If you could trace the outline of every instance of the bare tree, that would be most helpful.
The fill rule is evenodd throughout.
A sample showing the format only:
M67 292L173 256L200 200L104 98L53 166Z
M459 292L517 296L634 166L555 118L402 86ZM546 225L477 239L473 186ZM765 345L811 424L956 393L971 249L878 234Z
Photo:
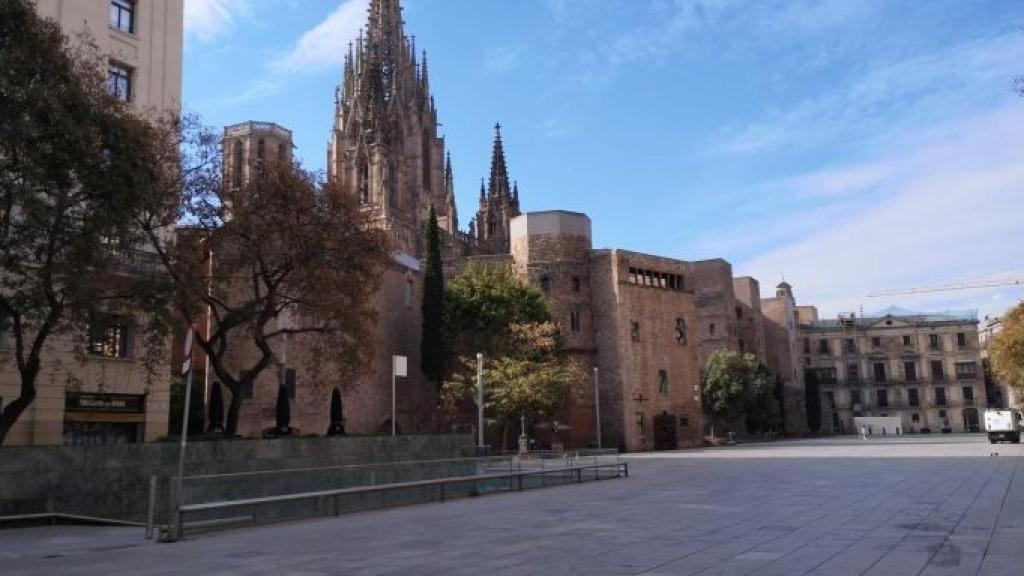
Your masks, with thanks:
M383 234L369 225L353 198L326 184L291 161L271 162L261 167L259 174L240 187L223 183L217 137L189 118L165 131L167 154L181 154L181 162L166 174L162 195L154 196L151 213L140 223L159 252L171 282L170 299L179 315L195 320L208 310L211 316L211 333L197 332L196 343L209 357L212 372L232 392L224 432L235 435L243 393L276 359L274 344L290 336L302 336L313 368L328 371L340 386L363 366L373 342L371 330L376 316L371 302L391 254ZM174 238L166 234L166 229L177 222L183 226ZM212 253L213 265L205 261Z

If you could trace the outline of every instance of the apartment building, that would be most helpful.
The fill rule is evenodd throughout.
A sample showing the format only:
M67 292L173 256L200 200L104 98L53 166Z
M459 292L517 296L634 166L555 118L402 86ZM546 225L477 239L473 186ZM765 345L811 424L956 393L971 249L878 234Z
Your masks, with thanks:
M52 338L44 356L44 366L37 380L38 397L22 415L4 441L5 445L58 444L100 444L150 441L167 434L171 373L166 359L159 362L155 372L145 367L142 321L126 310L96 318L82 334L61 334ZM178 111L181 103L183 32L183 0L36 0L38 13L59 23L71 43L87 40L95 44L106 62L108 88L145 116ZM120 263L112 276L154 272L156 261L144 250L126 248L119 253ZM18 396L20 375L11 361L0 362L0 403ZM0 356L11 354L11 339L0 336Z
M977 431L986 400L977 319L972 313L948 313L944 314L893 314L873 317L841 316L832 320L818 320L801 324L801 355L804 367L817 377L821 397L822 431L837 434L854 432L853 418L859 416L895 416L901 418L903 431L909 433L927 433Z

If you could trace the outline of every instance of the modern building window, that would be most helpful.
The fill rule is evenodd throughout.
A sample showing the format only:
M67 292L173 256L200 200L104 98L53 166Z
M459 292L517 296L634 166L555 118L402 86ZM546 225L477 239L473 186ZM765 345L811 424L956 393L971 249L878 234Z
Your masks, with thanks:
M960 331L957 335L957 345L959 349L963 349L967 347L966 333Z
M903 335L902 340L903 338L903 346L908 347L912 346L912 337L909 335Z
M681 318L676 318L674 334L675 339L677 344L681 345L685 345L687 342L687 333L685 319Z
M570 324L572 332L579 332L581 328L581 315L580 311L576 310L572 310L570 313Z
M845 339L846 352L855 354L857 352L855 340L851 338Z
M714 323L710 323L709 328L709 334L712 336L716 335L715 334L716 328Z
M640 326L638 321L631 321L630 329L631 339L634 342L640 342Z
M810 346L810 339L806 337L803 340L803 346L804 354L809 354L811 353Z
M119 100L126 102L130 102L132 98L132 87L133 79L132 70L128 67L118 63L110 62L108 69L108 90L110 94Z
M861 393L859 389L852 389L850 392L851 400L851 404L856 405L861 404Z
M881 338L879 337L872 337L872 347L877 348L881 347Z
M944 381L944 373L942 361L935 360L930 362L930 368L932 379L936 381Z
M658 375L658 384L659 394L666 396L668 395L668 386L669 388L667 370L659 370Z
M886 382L886 376L885 363L881 362L874 362L873 365L874 378L876 382Z
M974 400L973 387L966 386L962 387L962 391L964 403L965 406L974 406Z
M111 0L110 5L110 26L121 31L129 33L134 33L135 23L135 0Z
M406 308L411 308L413 299L413 282L412 278L407 278L404 288L403 301Z
M913 413L911 416L911 421L917 424L920 420L920 415L917 413Z
M881 389L876 390L876 394L877 406L880 408L888 407L888 399L887 390Z
M837 380L837 374L835 368L821 368L818 372L821 383L825 385L835 385Z
M539 282L541 290L546 294L550 292L550 277L546 275L540 277Z
M907 389L908 405L912 407L916 407L920 404L918 389L914 388Z
M258 163L262 164L265 159L265 151L266 145L264 139L261 138L257 140L257 147L256 158Z
M935 334L929 334L929 348L932 350L940 350L941 348L940 342L939 335Z
M849 364L847 367L847 378L849 382L853 383L857 383L860 381L859 372L859 368L857 364Z
M943 419L947 418L947 411L943 409L944 410L939 410L938 413L939 417Z
M977 364L973 362L959 362L955 364L956 376L958 380L977 378Z
M581 287L580 278L577 276L573 276L572 279L572 291L577 293L580 292Z
M945 406L947 403L947 401L944 387L935 387L935 401L937 406Z
M830 352L829 342L828 339L820 339L818 349L819 354L828 355Z
M827 406L831 408L835 406L835 400L833 391L826 391L825 395L826 397L826 402Z
M287 158L287 149L285 143L279 143L278 148L278 159L284 162Z
M112 358L127 358L129 353L129 328L127 322L121 317L110 315L101 315L94 318L89 325L88 338L88 351L90 355Z
M917 380L916 370L916 366L915 362L907 361L909 362L904 362L904 372L905 380L909 382L913 382Z

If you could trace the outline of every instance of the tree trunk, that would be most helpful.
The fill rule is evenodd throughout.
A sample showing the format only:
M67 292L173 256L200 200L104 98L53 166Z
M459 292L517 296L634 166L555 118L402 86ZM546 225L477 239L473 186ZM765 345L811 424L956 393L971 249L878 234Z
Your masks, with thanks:
M2 445L7 435L24 411L29 407L36 397L35 380L39 371L30 369L29 372L21 376L21 395L16 399L5 407L0 414L0 445Z
M502 429L502 451L508 451L508 434L510 427L510 422L507 418L504 422Z
M230 438L235 436L236 434L240 410L242 400L240 395L240 391L242 387L242 383L238 382L228 387L231 392L231 399L228 410L227 419L225 426L225 435Z

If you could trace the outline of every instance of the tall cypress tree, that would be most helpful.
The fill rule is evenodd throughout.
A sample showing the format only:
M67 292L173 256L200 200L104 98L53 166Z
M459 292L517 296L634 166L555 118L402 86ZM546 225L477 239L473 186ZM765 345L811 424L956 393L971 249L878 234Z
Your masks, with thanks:
M424 277L424 291L422 308L421 368L427 380L440 387L444 371L445 357L445 344L443 340L443 328L442 321L444 301L444 284L440 245L440 233L434 208L431 206L426 231L427 247Z

